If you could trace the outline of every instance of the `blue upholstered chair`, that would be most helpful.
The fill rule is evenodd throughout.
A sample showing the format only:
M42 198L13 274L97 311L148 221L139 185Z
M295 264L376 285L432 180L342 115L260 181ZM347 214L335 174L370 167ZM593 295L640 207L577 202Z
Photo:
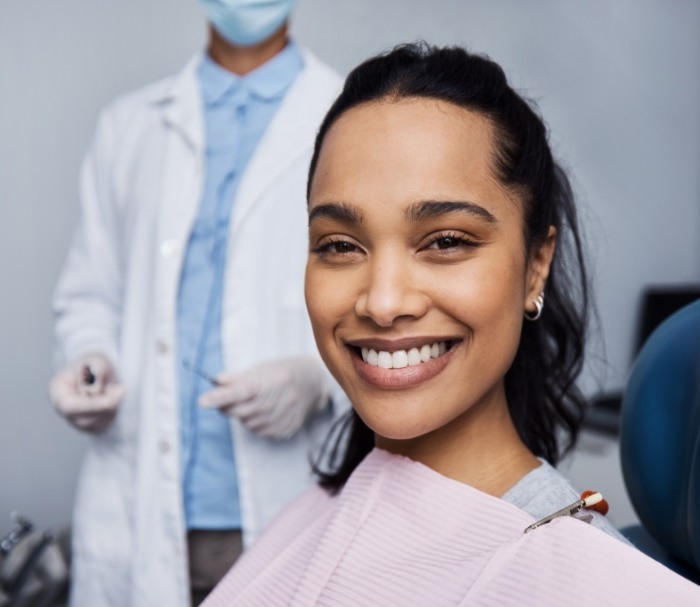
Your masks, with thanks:
M625 483L634 508L642 525L621 530L629 539L643 551L690 579L700 583L700 299L672 315L654 331L637 357L624 395L621 416L620 443L622 466Z

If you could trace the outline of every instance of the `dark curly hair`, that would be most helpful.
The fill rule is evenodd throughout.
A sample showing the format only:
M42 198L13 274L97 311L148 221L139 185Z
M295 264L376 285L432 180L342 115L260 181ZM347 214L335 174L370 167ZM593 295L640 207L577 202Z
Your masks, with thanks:
M557 230L557 245L545 291L546 305L538 322L525 322L515 359L505 378L506 395L511 416L522 440L533 453L554 464L574 446L586 409L586 403L575 382L582 368L589 311L589 289L573 193L566 174L554 161L547 138L547 129L535 109L510 87L502 68L487 57L471 53L460 47L441 48L419 43L403 45L358 65L347 77L343 90L328 112L318 132L309 171L308 194L326 134L340 116L355 106L382 99L425 98L445 101L486 116L495 127L497 151L495 173L502 183L518 193L524 205L524 237L527 256L544 244L551 225ZM338 490L374 445L374 434L353 410L338 424L326 441L324 456L325 465L314 465L321 485L333 491Z

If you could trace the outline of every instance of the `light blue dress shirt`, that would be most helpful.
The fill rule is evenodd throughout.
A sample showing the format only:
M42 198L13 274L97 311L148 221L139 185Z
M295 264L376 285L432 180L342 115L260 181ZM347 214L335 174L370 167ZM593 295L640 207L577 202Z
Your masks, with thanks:
M187 529L236 529L241 527L238 483L229 420L217 410L205 410L197 406L199 395L212 388L207 381L192 373L187 367L195 367L215 376L223 370L221 335L221 317L224 273L228 246L229 224L236 193L247 164L288 89L304 65L299 48L291 42L283 51L258 69L242 77L229 73L206 55L198 70L203 99L206 145L205 170L201 202L190 236L180 279L177 307L177 345L180 364L178 371L181 429L181 461L183 477L183 495Z

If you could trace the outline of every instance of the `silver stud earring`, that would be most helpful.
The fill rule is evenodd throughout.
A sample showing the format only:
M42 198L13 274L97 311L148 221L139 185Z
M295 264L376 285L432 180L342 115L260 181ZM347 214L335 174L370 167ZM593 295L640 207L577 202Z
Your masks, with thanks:
M525 319L531 321L537 321L540 317L542 313L544 306L544 292L541 292L534 301L534 304L536 309L534 313L530 313L525 309L524 315Z

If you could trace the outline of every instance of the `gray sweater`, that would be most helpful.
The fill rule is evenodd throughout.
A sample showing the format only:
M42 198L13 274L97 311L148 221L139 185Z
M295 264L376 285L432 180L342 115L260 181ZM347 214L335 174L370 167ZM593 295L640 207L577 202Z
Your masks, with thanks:
M544 460L540 459L542 465L525 476L512 487L501 498L531 515L537 521L575 502L580 496L565 477ZM629 543L612 525L604 516L594 511L589 512L594 515L591 524L608 534L624 542Z

